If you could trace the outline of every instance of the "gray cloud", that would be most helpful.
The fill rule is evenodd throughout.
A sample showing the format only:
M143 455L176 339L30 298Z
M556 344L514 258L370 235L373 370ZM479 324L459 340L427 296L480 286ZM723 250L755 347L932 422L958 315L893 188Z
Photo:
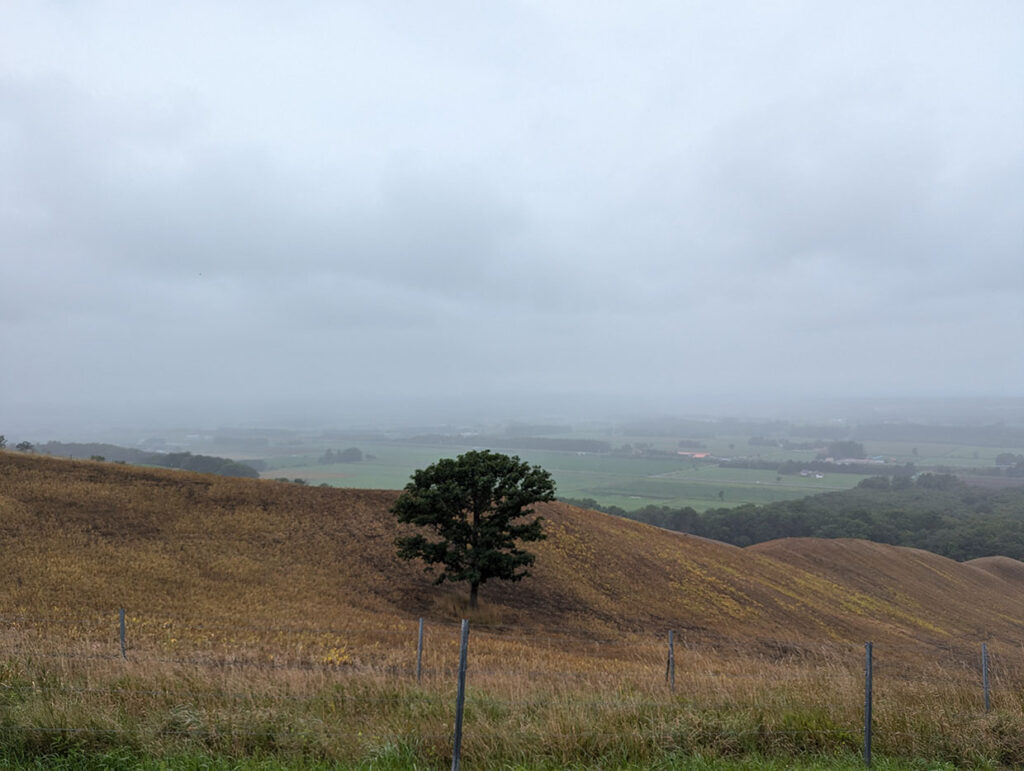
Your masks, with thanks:
M486 400L501 394L618 394L679 410L702 394L1020 393L1024 367L1013 351L1023 332L1024 107L1013 74L1022 68L1024 13L1015 2L870 4L842 8L807 2L640 6L455 2L430 5L308 4L298 11L264 3L141 9L132 4L14 3L0 40L0 305L1 403L19 406L39 399L69 405L176 399L194 402L431 397Z

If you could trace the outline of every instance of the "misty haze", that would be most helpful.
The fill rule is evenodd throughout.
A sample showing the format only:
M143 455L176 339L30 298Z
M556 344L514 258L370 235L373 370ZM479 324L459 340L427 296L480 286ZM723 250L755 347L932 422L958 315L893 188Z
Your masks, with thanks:
M199 4L144 10L128 5L7 4L0 39L0 353L0 427L42 438L77 438L104 425L272 425L320 419L324 425L415 422L420 409L429 422L555 414L737 414L824 397L1012 397L1022 395L1024 116L1015 73L1021 70L1021 8L1012 2L984 4L864 4L844 9L812 3L577 8L555 4L308 5L302 13L259 2L240 9Z

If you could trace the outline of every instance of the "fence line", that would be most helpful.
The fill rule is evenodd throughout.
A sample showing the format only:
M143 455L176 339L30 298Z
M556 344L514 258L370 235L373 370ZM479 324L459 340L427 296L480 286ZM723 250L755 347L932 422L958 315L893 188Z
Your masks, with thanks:
M359 625L334 627L320 627L304 625L254 624L225 621L210 623L201 621L191 622L167 617L147 619L128 615L126 619L129 635L134 625L150 632L155 629L171 631L226 632L250 631L262 633L335 635L358 634L376 635L393 634L399 630ZM656 644L651 629L624 629L620 636L612 638L583 634L571 627L546 626L543 633L530 633L517 626L482 623L474 626L474 638L481 635L500 636L504 639L535 644L544 640L559 645L569 641L614 647L635 647L639 644ZM118 608L89 617L14 615L0 614L0 623L58 624L87 627L109 627L111 635L118 635ZM750 645L757 645L781 648L795 655L803 655L846 649L851 652L860 647L855 643L839 641L825 643L817 641L771 638L756 638L743 643L745 653L750 653ZM665 632L674 631L677 647L688 648L694 641L701 650L730 648L733 641L728 638L706 638L693 629L695 638L687 638L685 627L683 633L665 626ZM430 627L459 629L459 622L444 620L430 621ZM398 622L403 628L416 629L419 618L407 618ZM950 646L942 646L949 653L957 656L960 652ZM984 642L980 639L970 644L978 645Z
M393 674L411 672L414 676L417 669L414 655L407 664L332 662L325 657L283 657L274 659L255 656L206 656L198 655L179 657L145 654L137 658L138 648L129 645L127 660L174 665L230 669L292 670L303 671L319 670L338 672ZM537 678L584 679L608 675L611 667L628 663L638 666L656 663L659 646L654 642L645 644L644 657L625 662L617 659L599 660L607 664L606 668L586 671L545 668L541 669L481 667L470 667L474 675ZM993 686L1015 685L1024 679L1024 666L1003 666L999 657L989 653L983 667L956 664L954 668L966 675L978 675L980 693L991 693ZM115 661L123 659L116 640L111 640L112 653L81 652L76 650L42 651L35 646L21 644L7 647L6 652L29 660L72 661ZM811 674L798 673L788 678L784 671L773 673L774 683L790 683L804 681L845 680L855 668L852 661L846 661L840 669L836 660L807 661L821 666ZM695 675L691 669L684 669L681 676L685 679L696 677L706 680L760 682L764 676L758 673L705 670ZM946 682L949 672L949 666L931 677L920 671L905 673L899 670L888 673L889 679ZM457 671L455 667L429 667L420 665L422 675L451 675ZM777 667L785 667L786 662L778 662ZM701 656L706 663L708 653Z
M311 658L268 660L255 657L206 657L172 658L144 655L138 662L232 669L289 670L387 675L414 678L418 684L424 674L457 678L452 768L459 769L464 708L495 704L530 709L564 704L557 698L529 699L481 697L466 692L467 676L584 680L616 673L605 671L472 667L468 661L468 621L463 621L458 668L422 668L424 620L419 618L415 665L335 663ZM727 701L714 707L671 695L676 688L675 630L668 630L668 641L638 638L600 641L588 636L555 637L523 634L521 629L506 637L494 625L474 632L480 636L534 646L540 640L564 645L568 640L635 650L638 656L627 661L608 659L608 663L653 667L659 651L666 656L667 700L632 700L627 696L610 699L573 700L574 706L628 710L732 709L750 707L749 703ZM776 678L773 687L799 682L820 686L822 681L855 686L856 669L850 660L851 644L796 643L777 640L755 640L742 651L750 658L768 658L774 651L773 663L781 667L792 661L824 668L792 679ZM35 685L0 685L0 693L77 694L205 698L254 702L307 701L311 698L289 693L231 693L168 689L46 687ZM407 631L404 623L388 629L357 627L325 630L308 627L283 627L184 625L173 620L136 620L132 624L145 632L141 639L151 643L153 629L169 632L257 630L265 634L318 634L343 639L347 635L390 638ZM947 651L951 666L966 676L978 675L979 705L987 713L991 708L991 684L1004 685L1015 676L1024 678L1024 666L1001 666L1001 656L990 657L987 643L982 642L980 661L967 662L950 645ZM26 663L36 660L136 661L137 648L127 645L128 619L123 608L118 610L117 621L109 620L111 636L101 642L112 646L111 654L63 653L40 652L26 644L10 646L6 653L25 656ZM871 766L873 729L873 643L867 642L864 649L863 760ZM351 695L326 699L326 703L351 705L392 704L442 704L445 698L414 693L382 697ZM857 730L823 727L799 729L763 726L757 731L739 732L732 735L839 736L852 741ZM30 623L70 626L105 626L109 622L100 616L87 623L52 617L0 616L0 620L14 625L13 633L37 631L16 625ZM303 735L307 732L282 730L252 731L185 729L158 729L161 734L189 736L240 736ZM682 683L764 681L762 674L705 671L684 673ZM44 726L4 727L24 732L136 734L125 729ZM728 644L702 645L699 659L706 664L714 655L732 650ZM944 719L976 719L981 711L943 711ZM619 737L619 732L569 732L570 736ZM678 742L671 734L643 734L644 740ZM350 732L329 732L320 725L315 732L321 735L349 736ZM946 676L939 668L934 680L954 688ZM631 682L643 673L630 671ZM452 625L442 622L435 625L447 629ZM899 670L889 675L899 681ZM922 683L920 671L912 677ZM767 649L759 655L757 645Z
M139 650L133 639L141 633L143 641L150 639L158 632L181 634L185 632L236 634L241 631L258 633L264 636L271 634L310 634L342 640L347 636L391 638L408 627L410 636L414 634L419 620L408 619L400 621L401 629L358 626L329 627L243 624L231 622L225 623L185 622L174 619L143 619L127 616L125 620L127 640L120 634L118 612L112 612L103 616L68 618L57 616L0 615L0 623L27 623L78 626L100 631L107 627L109 639L122 641L125 647L116 650L123 658ZM824 656L852 655L857 648L856 644L844 642L818 642L774 639L757 639L744 643L741 649L728 640L687 640L685 635L674 634L674 646L685 651L695 648L705 655L726 654L734 650L746 656L756 655L758 646L767 649L761 654L773 658L790 656L813 659ZM551 626L542 634L523 633L522 628L505 625L484 625L474 628L474 637L498 638L508 642L536 647L541 643L548 643L554 648L561 648L568 642L579 644L645 652L658 649L661 644L647 632L643 633L633 630L624 632L625 638L603 638L566 632L557 636L550 634ZM969 671L977 670L977 658L969 658L965 650L955 650L951 646L945 649L951 660L946 666L958 665ZM458 628L458 623L442 620L429 623L432 628ZM260 639L244 641L250 644L281 642L272 640ZM1001 654L989 652L990 663L998 663ZM993 679L1001 678L1002 674L993 667ZM15 631L33 631L26 627ZM1009 667L998 667L1005 673ZM1024 673L1024 661L1019 668Z
M201 621L190 622L171 618L155 618L141 621L137 616L133 624L148 630L156 628L172 631L229 632L249 631L263 633L337 635L360 633L379 634L392 633L397 630L362 626L318 627L305 625L253 624L231 622L209 623ZM652 630L639 628L623 630L619 637L601 637L591 634L581 634L579 630L571 627L546 626L544 633L524 633L522 627L502 624L482 624L474 627L474 635L495 635L514 640L521 640L534 644L543 640L559 646L569 640L586 644L616 647L631 647L636 645L638 639L648 638ZM112 629L116 630L119 609L89 617L10 615L0 614L0 623L26 623L65 625L88 627L102 627L114 619ZM779 644L804 652L821 644L812 642L791 640L763 640L767 644ZM444 620L430 621L431 627L459 629L459 622ZM685 648L688 644L685 635L676 632L677 643ZM402 619L401 624L415 627L419 619ZM831 645L853 645L845 643L832 643ZM722 640L720 644L727 644L729 640ZM127 621L132 624L133 620L130 616Z
M272 661L257 659L224 659L193 657L185 658L148 657L142 660L147 663L182 665L220 669L245 669L350 672L360 674L412 673L415 678L415 665L334 664L316 659L300 659L289 661ZM608 675L607 671L584 672L571 670L547 669L502 669L469 667L473 675L539 678L586 679ZM34 649L15 648L8 651L20 653L33 660L108 661L117 661L121 659L120 654L79 654L71 652L57 653L36 653ZM703 672L698 675L701 679L737 682L741 681L756 682L763 681L763 675L746 673L716 672ZM422 675L457 675L456 666L445 668L421 667ZM814 676L815 682L831 680L841 681L847 679L838 673L828 678L827 673L819 673ZM781 684L808 679L798 675L793 680L776 677L773 682ZM690 673L684 673L683 677L691 677ZM610 660L609 664L621 663Z
M4 686L0 684L0 693L74 694L150 696L180 697L184 696L209 698L213 697L220 700L237 701L271 700L276 701L308 701L309 697L291 693L264 693L254 692L242 693L165 689L107 688L51 687L26 685ZM416 694L407 693L402 695L380 697L343 695L328 698L327 702L384 703L440 703L446 701L438 695Z
M170 657L145 655L142 659L130 656L128 662L151 663L226 669L241 669L349 672L361 674L387 674L410 673L415 680L416 667L414 661L404 664L383 663L377 664L333 663L322 658L264 659L258 658ZM474 675L540 678L585 679L609 675L609 669L586 671L545 668L541 669L478 667L469 666ZM32 647L17 646L7 649L7 654L15 654L28 660L69 661L121 661L121 653L93 654L68 651L46 653ZM817 683L823 681L845 681L852 676L853 666L849 665L849 671L831 672L824 670L815 671L812 675L797 673L788 678L784 672L773 672L773 682L777 684L791 684L812 680ZM697 677L703 680L737 682L762 682L765 675L756 673L703 671L698 674L684 668L681 674L677 664L677 678L687 679ZM897 672L889 675L890 680L911 680L917 682L947 682L946 672L927 677L918 672L906 675ZM1016 671L1016 677L1000 673L994 669L990 659L990 686L1017 682L1024 679L1024 670ZM421 667L422 675L453 675L458 672L454 664L448 667ZM607 660L609 666L626 663L619 660ZM654 667L656 651L652 651L650 665ZM642 665L644 661L634 659L633 664ZM965 674L975 672L964 669Z

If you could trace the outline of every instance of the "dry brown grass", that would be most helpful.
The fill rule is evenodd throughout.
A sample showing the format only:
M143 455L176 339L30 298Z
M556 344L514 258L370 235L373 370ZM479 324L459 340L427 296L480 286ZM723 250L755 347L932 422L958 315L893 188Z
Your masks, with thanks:
M428 764L441 762L449 749L458 618L466 614L463 587L433 587L418 567L393 558L392 492L328 489L0 453L0 542L6 565L0 580L0 716L25 740L44 747L62 732L102 745L106 739L157 753L192 743L220 753L267 751L322 758L361 758L400 743ZM855 752L859 744L864 639L875 640L880 750L965 761L974 752L1006 762L1024 761L1015 736L1024 735L1024 657L1018 644L1024 610L1010 566L962 565L927 553L852 541L783 541L743 550L559 504L543 507L550 538L539 545L536 575L517 585L485 585L483 609L472 618L468 757L543 758L557 764L611 757L653 759L668 751ZM977 656L983 638L992 649L995 712L982 714ZM415 618L428 618L424 682L414 682ZM676 691L665 684L665 632L678 632ZM128 608L128 661L118 659L117 607Z
M114 634L97 639L79 627L79 638L55 653L53 630L8 627L0 643L10 654L0 660L0 702L7 738L43 754L70 737L98 751L119 745L157 756L189 749L240 756L267 752L283 758L366 760L398 746L427 766L444 766L450 753L459 631L451 626L428 626L423 682L414 678L414 623L326 640L307 630L274 630L266 635L177 643L161 650L161 631L155 630L122 661L110 652L117 644ZM785 757L818 753L851 754L860 748L863 693L862 648L843 644L748 646L679 646L674 692L665 683L665 641L630 637L612 641L472 631L465 747L467 765L538 762L611 766L626 762L651 764L670 752L739 756L752 752ZM911 665L880 652L876 660L876 753L930 758L968 764L987 758L1010 766L1024 762L1021 651L994 646L994 712L983 714L977 666L949 658Z

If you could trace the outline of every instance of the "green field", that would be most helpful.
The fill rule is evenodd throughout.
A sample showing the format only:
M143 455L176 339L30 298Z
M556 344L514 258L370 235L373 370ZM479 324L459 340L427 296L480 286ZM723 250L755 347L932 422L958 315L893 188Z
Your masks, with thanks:
M747 503L761 504L854 487L864 476L853 474L827 473L821 478L786 475L779 478L773 470L734 469L674 456L645 457L543 450L505 451L548 469L556 480L558 497L596 500L599 504L633 510L652 504L676 508L690 506L699 511L722 506L736 506ZM269 478L300 478L309 483L353 488L402 489L414 471L444 457L453 457L476 447L468 437L464 445L411 443L407 441L332 440L330 446L336 450L357 445L369 457L360 463L322 465L317 461L328 445L321 440L290 447L278 447L265 458L272 467L262 475ZM918 442L863 442L868 456L882 456L898 464L913 463L923 470L940 466L992 468L996 455L1012 449ZM815 452L749 445L749 437L724 435L702 440L705 451L719 457L739 457L775 462L815 460ZM600 439L618 448L626 444L672 453L677 450L677 438L581 432L554 437L569 439Z
M566 452L523 450L515 453L530 463L541 465L554 476L559 497L592 498L604 505L616 505L630 511L651 504L675 507L691 506L700 511L717 506L770 502L852 487L864 477L852 474L826 474L823 479L784 475L778 482L773 471L721 468L714 464L698 463L682 458L639 458ZM354 488L402 489L415 469L424 467L442 457L454 457L471 447L435 446L389 442L378 443L360 442L360 450L373 457L358 463L318 465L319 454L301 454L268 458L274 468L262 475L269 478L302 478L308 483ZM779 452L780 461L800 454Z

